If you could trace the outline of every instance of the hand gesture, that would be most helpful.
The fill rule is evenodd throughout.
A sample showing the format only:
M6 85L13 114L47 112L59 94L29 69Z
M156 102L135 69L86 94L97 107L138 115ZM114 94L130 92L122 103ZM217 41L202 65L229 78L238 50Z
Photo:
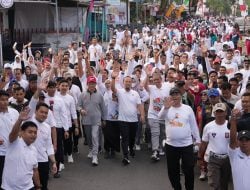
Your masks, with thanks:
M119 72L112 72L111 77L113 78L117 78L119 74Z
M4 141L1 137L0 141L0 145L3 145L4 143Z
M75 129L75 136L79 136L79 128L77 126Z
M27 45L29 46L27 47L31 47L32 43L33 42L29 42Z
M168 109L173 105L173 101L171 97L168 97L164 99L164 106L167 110Z
M77 55L78 62L81 62L83 58L83 54L80 50L79 52L78 50Z
M233 109L231 112L231 117L232 119L236 119L240 117L241 115L241 113L239 109Z
M69 138L69 134L68 131L65 131L64 134L64 138L67 139Z
M41 90L45 91L47 87L48 81L42 80L40 84L38 86L38 90L43 91Z
M52 166L51 170L52 174L56 174L57 172L57 168L56 163L53 163Z
M83 109L82 108L80 112L82 116L86 116L87 115L87 111Z
M30 113L30 108L28 107L24 107L22 111L21 111L19 115L19 119L22 121L28 120L30 118L29 111Z

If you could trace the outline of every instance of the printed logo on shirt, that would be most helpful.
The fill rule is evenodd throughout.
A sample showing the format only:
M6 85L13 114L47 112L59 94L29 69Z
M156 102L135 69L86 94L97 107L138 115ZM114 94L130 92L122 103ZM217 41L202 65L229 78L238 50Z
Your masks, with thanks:
M159 112L161 109L163 105L163 100L162 99L158 97L158 98L153 99L153 109L154 111Z
M184 124L174 119L169 121L171 127L183 127L184 125Z
M215 138L216 134L217 133L212 133L212 137Z
M229 138L229 133L227 131L225 134L225 138Z

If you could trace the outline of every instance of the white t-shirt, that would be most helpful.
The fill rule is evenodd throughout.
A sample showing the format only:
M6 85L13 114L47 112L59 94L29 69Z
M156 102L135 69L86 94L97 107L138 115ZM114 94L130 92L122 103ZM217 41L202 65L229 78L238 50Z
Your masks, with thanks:
M34 186L32 178L33 176L33 170L34 168L38 168L38 158L37 160L38 155L37 151L33 144L32 144L28 146L27 145L22 138L17 138L14 142L9 145L6 155L4 167L3 176L2 188L6 190L14 190L24 189L22 190L30 189Z
M117 93L119 108L119 114L118 119L119 121L132 122L138 122L137 111L137 106L141 104L141 100L139 95L137 91L131 90L127 92L125 89L117 89Z
M228 153L230 161L232 172L234 188L234 190L249 190L250 184L249 175L250 177L250 156L248 156L241 151L240 148L232 149L229 146L228 151Z
M98 44L94 46L93 44L91 45L90 45L88 49L88 53L90 54L90 61L97 61L99 60L102 53L102 46L101 46Z
M202 141L207 142L208 142L208 144L205 155L204 154L204 159L207 163L209 160L209 155L210 151L217 154L227 154L228 150L228 146L230 137L230 131L227 127L227 120L223 125L219 125L214 121L209 122L205 127L203 132Z
M158 115L164 103L164 99L169 96L169 93L170 89L167 85L166 83L163 83L161 87L162 88L158 88L154 85L149 85L149 86L150 102L148 112L148 118L154 119L158 119Z
M237 73L238 69L238 66L236 62L232 62L229 64L226 63L226 59L224 62L223 60L221 66L225 66L226 68L226 75L228 78L229 79L233 78L236 71Z

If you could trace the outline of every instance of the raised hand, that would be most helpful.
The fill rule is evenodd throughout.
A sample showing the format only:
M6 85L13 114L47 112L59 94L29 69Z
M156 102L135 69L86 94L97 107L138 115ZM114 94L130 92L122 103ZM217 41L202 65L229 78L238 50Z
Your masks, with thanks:
M173 101L171 97L168 97L164 99L164 106L167 110L168 109L173 105Z
M19 115L19 119L22 121L24 121L30 118L29 111L30 113L30 108L28 107L24 107L22 111L21 111Z
M119 72L112 72L111 77L113 78L117 78L119 76Z

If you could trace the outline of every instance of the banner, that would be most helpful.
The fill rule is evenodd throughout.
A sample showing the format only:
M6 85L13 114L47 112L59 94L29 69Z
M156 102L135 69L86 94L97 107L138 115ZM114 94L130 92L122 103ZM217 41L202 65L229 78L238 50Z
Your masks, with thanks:
M165 14L166 17L170 17L171 15L171 14L176 7L176 4L173 2L172 2Z
M116 5L120 5L121 1L120 3L120 0L107 0L106 2L107 4L112 6Z

